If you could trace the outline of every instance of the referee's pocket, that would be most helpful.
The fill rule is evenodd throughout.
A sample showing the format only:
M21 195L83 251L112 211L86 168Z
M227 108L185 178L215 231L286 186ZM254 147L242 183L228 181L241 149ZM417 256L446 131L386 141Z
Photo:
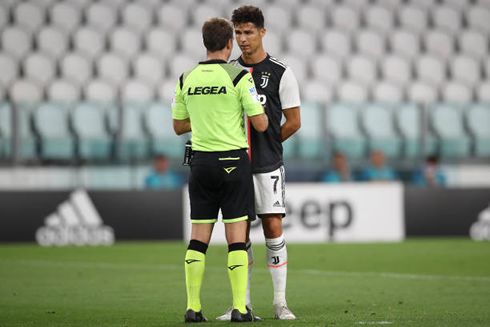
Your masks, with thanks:
M220 157L219 160L221 164L221 168L223 175L224 173L225 180L232 181L232 180L236 180L239 176L240 174L241 158L237 156L237 157L232 156L228 156L226 157Z

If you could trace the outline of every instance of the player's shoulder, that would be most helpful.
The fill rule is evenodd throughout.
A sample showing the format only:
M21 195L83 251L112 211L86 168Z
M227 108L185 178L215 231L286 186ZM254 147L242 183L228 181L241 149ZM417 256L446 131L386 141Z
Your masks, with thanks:
M271 56L269 56L268 59L268 64L280 70L285 70L289 67L288 66L284 61L280 60L275 57Z

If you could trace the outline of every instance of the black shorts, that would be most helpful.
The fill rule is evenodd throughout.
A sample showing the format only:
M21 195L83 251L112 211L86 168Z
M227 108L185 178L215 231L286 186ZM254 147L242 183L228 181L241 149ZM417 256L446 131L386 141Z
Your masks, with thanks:
M189 192L191 207L191 219L192 223L215 223L218 219L218 214L220 208L223 216L223 222L230 223L249 219L255 220L254 197L254 192L250 161L247 153L244 149L221 152L195 152L194 156L191 163L191 173L189 183Z

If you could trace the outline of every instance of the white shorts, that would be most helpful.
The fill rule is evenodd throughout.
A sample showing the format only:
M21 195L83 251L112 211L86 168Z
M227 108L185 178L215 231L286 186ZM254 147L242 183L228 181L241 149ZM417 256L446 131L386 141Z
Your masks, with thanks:
M266 214L283 214L283 217L286 213L285 206L285 182L284 167L282 166L274 171L266 173L254 173L253 176L255 196L255 210L257 215Z

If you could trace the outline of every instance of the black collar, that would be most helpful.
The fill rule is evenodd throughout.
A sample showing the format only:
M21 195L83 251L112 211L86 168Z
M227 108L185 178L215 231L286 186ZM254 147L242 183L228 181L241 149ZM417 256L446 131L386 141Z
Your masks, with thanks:
M226 61L219 59L212 59L210 60L199 62L199 64L213 64L226 63Z

